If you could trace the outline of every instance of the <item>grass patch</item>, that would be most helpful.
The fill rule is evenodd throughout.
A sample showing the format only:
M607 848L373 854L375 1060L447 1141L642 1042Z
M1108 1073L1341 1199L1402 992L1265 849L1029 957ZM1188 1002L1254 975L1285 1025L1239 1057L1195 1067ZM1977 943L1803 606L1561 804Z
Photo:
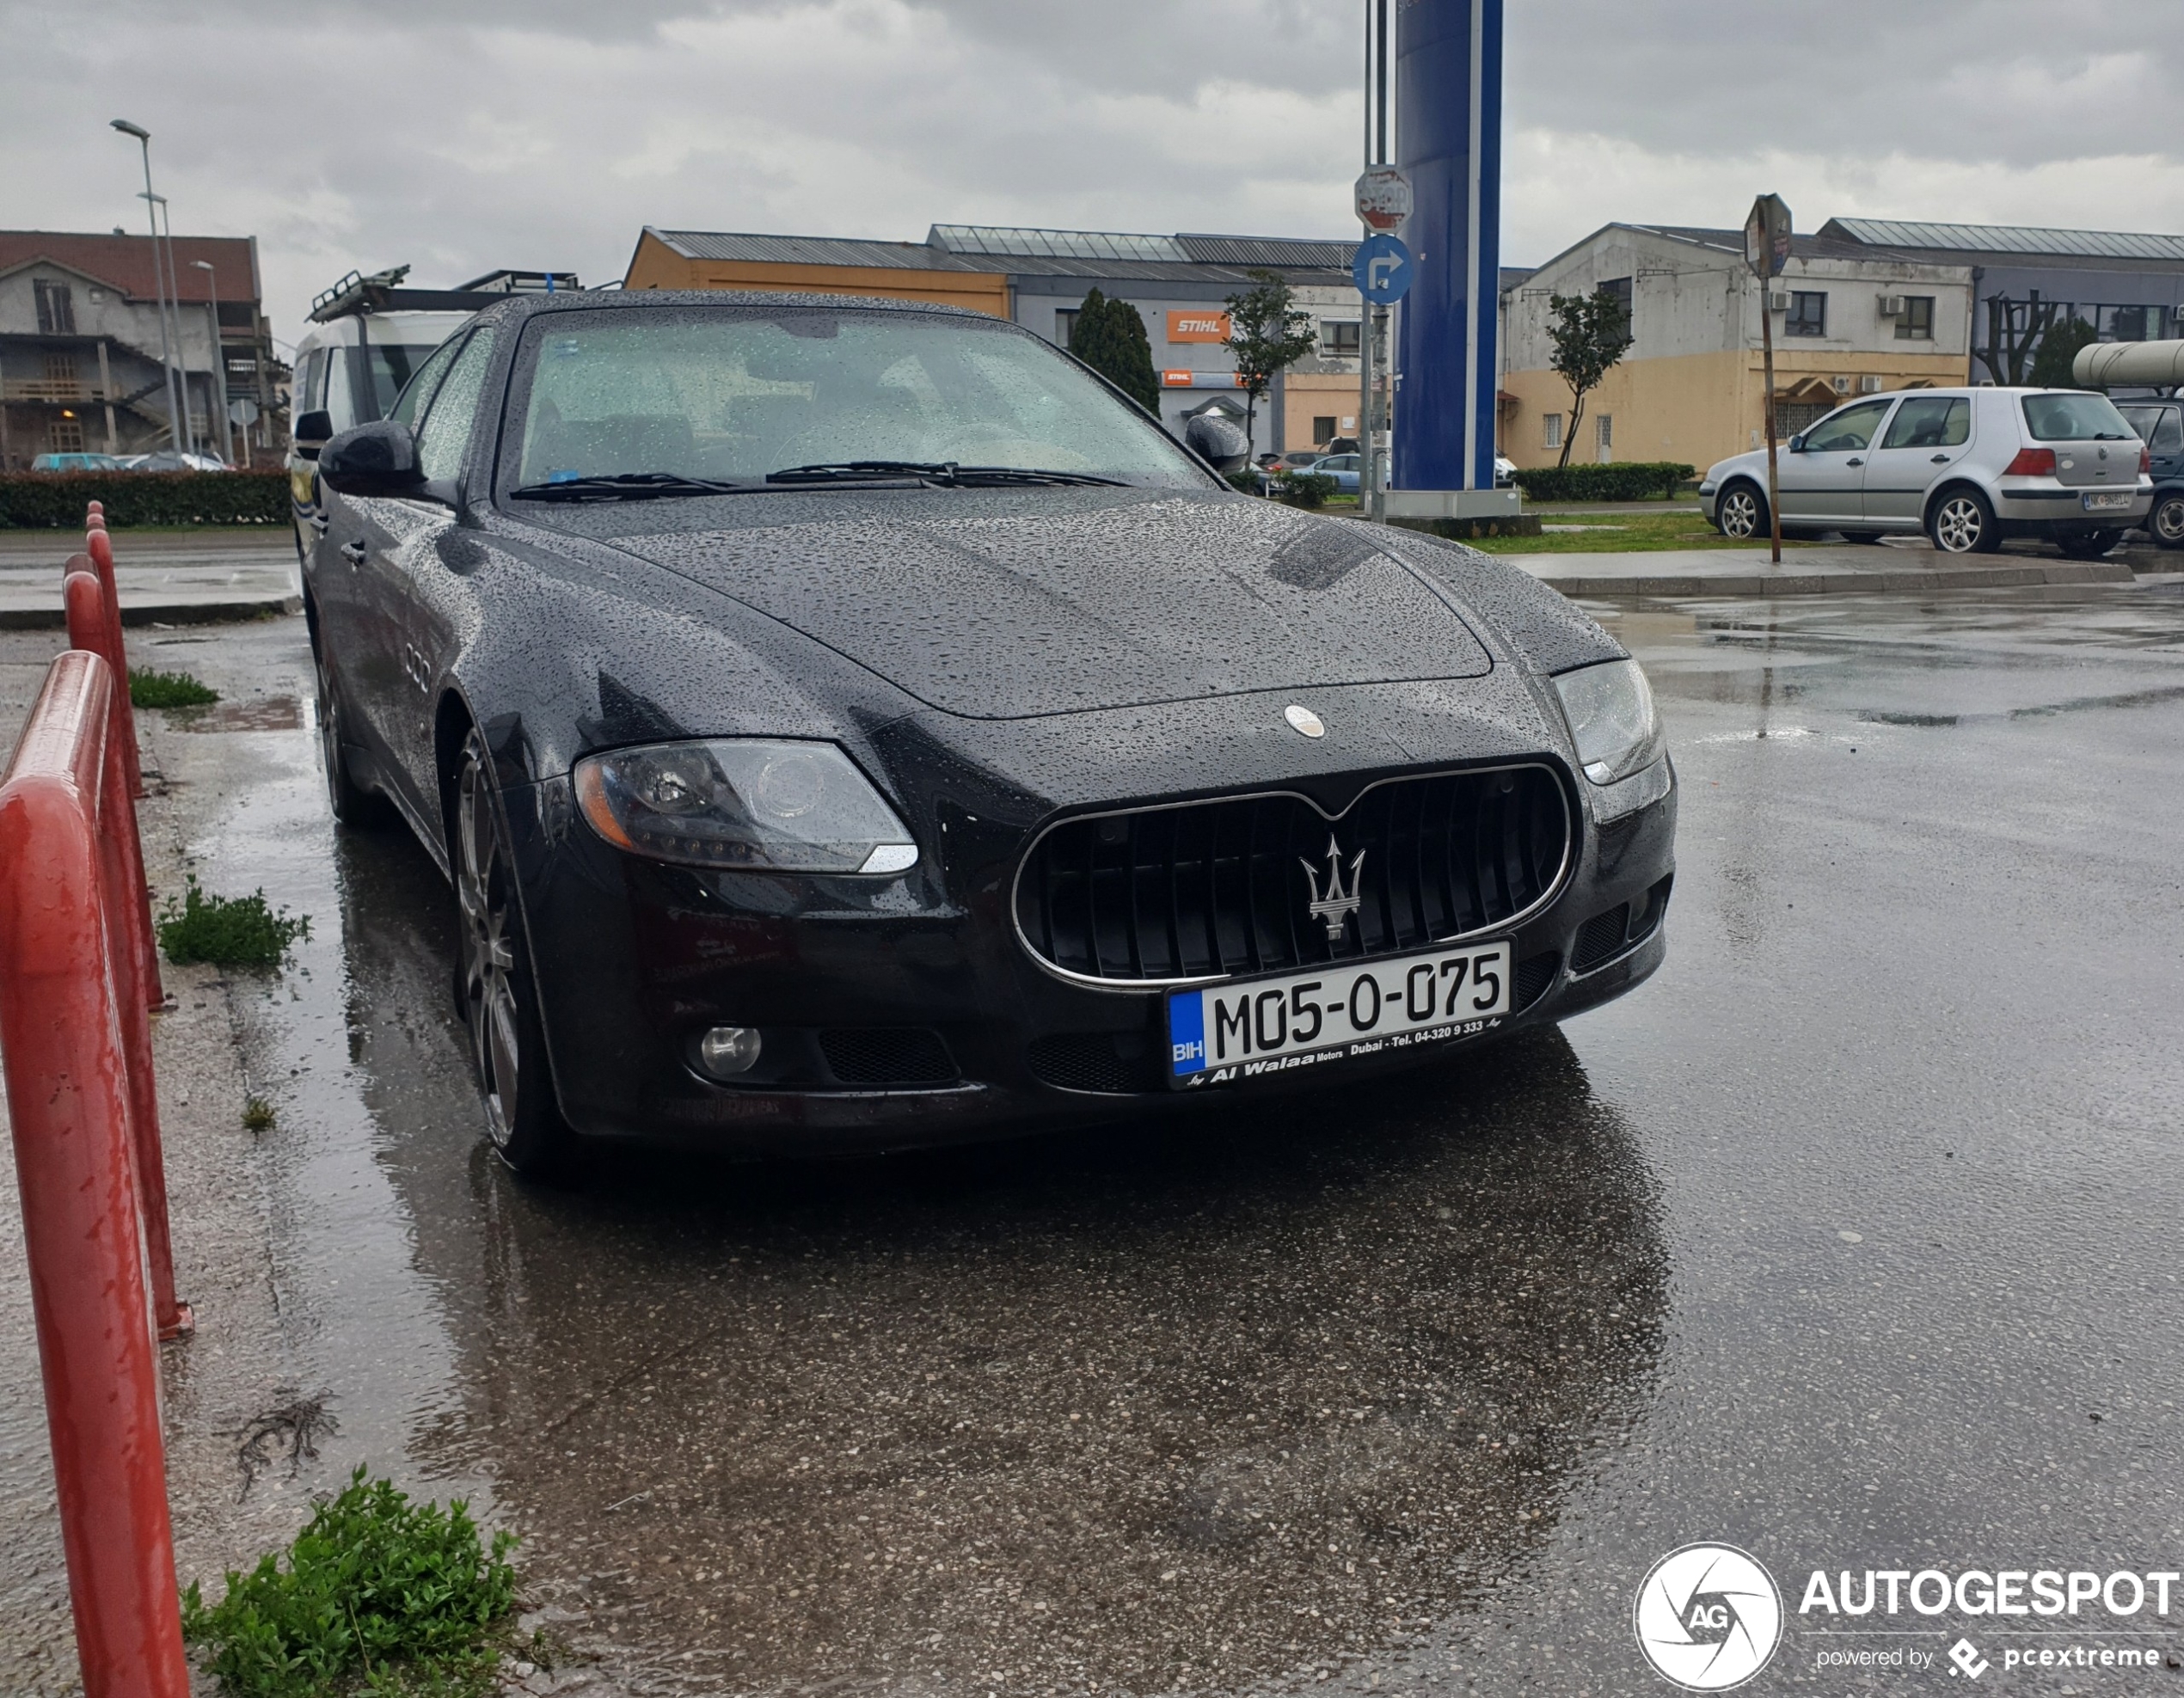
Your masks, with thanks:
M1537 536L1488 536L1466 540L1470 547L1495 555L1622 553L1690 549L1767 549L1767 536L1737 542L1720 536L1698 513L1668 512L1652 513L1626 511L1606 514L1540 513L1545 523L1579 527ZM1810 545L1785 538L1785 550Z
M207 1608L194 1582L183 1595L183 1628L188 1641L210 1647L207 1666L231 1698L310 1698L358 1693L439 1698L485 1698L491 1694L514 1602L515 1574L505 1558L515 1538L503 1531L483 1542L463 1503L417 1505L387 1480L367 1481L360 1466L343 1493L320 1505L280 1560L268 1554L248 1576L229 1572L223 1601Z
M221 700L218 693L186 671L164 671L132 667L129 671L129 691L132 706L140 708L174 708L210 705Z
M261 890L247 897L230 898L206 894L192 875L179 908L170 898L155 925L159 944L170 960L177 964L204 962L224 965L276 966L285 958L295 941L310 936L309 916L291 916L285 909L271 910Z
M250 1095L246 1100L242 1117L242 1123L244 1128L254 1132L261 1132L272 1129L276 1123L276 1113L271 1104L264 1099Z

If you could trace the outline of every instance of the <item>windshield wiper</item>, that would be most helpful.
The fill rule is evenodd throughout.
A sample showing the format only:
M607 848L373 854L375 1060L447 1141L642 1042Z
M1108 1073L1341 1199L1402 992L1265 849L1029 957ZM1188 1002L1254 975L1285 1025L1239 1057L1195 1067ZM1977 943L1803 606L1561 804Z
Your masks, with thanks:
M509 492L514 499L571 501L615 500L642 500L672 496L700 496L748 490L753 485L692 477L667 472L648 472L574 477L524 485Z
M1120 480L1063 470L995 466L966 466L952 462L926 463L891 460L861 460L835 463L819 463L782 469L766 475L768 484L793 485L847 482L915 482L929 487L970 487L1006 485L1057 485L1120 486Z

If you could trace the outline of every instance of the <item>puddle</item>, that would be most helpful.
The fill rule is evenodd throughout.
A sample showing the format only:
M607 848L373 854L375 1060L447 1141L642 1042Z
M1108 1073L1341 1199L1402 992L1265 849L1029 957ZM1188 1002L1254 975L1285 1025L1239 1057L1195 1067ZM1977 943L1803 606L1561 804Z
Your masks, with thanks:
M278 696L242 702L222 702L204 707L165 709L169 723L177 730L202 733L296 731L304 725L303 704L296 696Z

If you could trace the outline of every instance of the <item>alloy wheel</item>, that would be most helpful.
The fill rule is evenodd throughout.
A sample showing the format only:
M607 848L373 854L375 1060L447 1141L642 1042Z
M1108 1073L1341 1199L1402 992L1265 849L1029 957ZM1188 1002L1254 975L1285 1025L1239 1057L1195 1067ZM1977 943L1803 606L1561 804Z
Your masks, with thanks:
M475 741L467 749L458 784L457 894L463 931L463 1000L486 1104L488 1131L496 1147L506 1148L517 1122L521 1068L513 936L515 920L511 887L492 783Z
M1935 516L1934 534L1936 543L1943 551L1960 554L1977 551L1985 532L1986 519L1978 503L1966 494L1950 497L1941 505Z
M2150 518L2149 527L2156 541L2165 547L2175 548L2184 547L2184 495L2169 495L2157 504Z
M1737 538L1749 538L1759 527L1758 502L1751 491L1739 487L1723 497L1719 512L1720 527L1724 536Z
M314 657L316 697L316 717L323 768L330 796L338 804L341 799L344 776L340 704L326 659L322 653Z

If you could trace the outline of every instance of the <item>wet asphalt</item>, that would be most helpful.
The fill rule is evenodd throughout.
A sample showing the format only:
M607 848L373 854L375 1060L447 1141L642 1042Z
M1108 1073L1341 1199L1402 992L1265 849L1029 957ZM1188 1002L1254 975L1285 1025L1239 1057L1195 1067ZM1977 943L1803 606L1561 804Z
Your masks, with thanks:
M1813 1672L1823 1640L1794 1609L1811 1568L2184 1568L2183 1266L2184 582L2132 585L1595 609L1649 668L1684 787L1669 964L1635 995L1567 1024L1377 1086L972 1150L801 1166L617 1157L574 1190L518 1183L488 1153L451 996L452 898L414 843L334 830L316 767L301 621L162 636L151 665L187 665L239 703L203 723L199 778L178 792L199 875L216 891L260 887L315 922L289 973L230 989L245 1073L279 1113L249 1152L293 1374L340 1422L303 1478L329 1489L361 1461L519 1531L527 1603L580 1655L564 1683L627 1693L1666 1692L1633 1644L1632 1595L1654 1559L1694 1540L1727 1541L1758 1556L1788 1594L1790 1632L1751 1691L1940 1689L1954 1676ZM2184 1690L2184 1673L2022 1677L1994 1670L1981 1690ZM2184 1601L2125 1641L2184 1650ZM1911 1618L1929 1652L1983 1624Z

